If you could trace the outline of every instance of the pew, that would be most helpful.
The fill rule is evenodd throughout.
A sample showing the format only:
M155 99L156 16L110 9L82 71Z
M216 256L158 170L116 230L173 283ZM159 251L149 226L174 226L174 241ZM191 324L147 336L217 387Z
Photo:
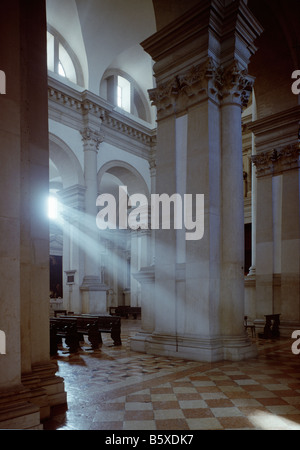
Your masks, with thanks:
M121 305L121 306L114 307L110 307L110 314L116 315L122 317L129 318L129 315L132 315L134 319L137 319L137 316L141 316L141 307L134 307L125 305Z
M110 333L112 339L115 346L122 345L121 338L121 318L117 316L114 317L110 316L86 315L74 315L70 316L50 317L50 354L53 355L57 354L58 344L64 336L66 345L68 346L71 353L77 352L80 348L80 343L83 339L83 335L87 335L93 350L98 349L102 341L101 332Z

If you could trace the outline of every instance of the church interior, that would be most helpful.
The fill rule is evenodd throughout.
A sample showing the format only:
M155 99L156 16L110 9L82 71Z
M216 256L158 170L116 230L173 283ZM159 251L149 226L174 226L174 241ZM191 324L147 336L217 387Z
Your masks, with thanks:
M0 28L0 68L1 72L0 111L0 430L299 430L300 424L300 92L292 90L294 72L300 70L300 5L298 0L53 0L1 1ZM152 200L160 196L158 209L152 208Z

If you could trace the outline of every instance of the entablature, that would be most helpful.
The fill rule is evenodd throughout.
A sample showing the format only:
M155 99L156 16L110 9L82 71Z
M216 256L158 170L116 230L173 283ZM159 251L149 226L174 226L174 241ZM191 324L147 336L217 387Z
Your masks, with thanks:
M94 128L103 134L103 141L150 161L156 142L156 129L149 127L140 120L135 120L126 114L123 114L112 105L94 94L86 90L81 92L48 76L48 96L49 118L81 132L82 133L86 127L87 121L94 124Z

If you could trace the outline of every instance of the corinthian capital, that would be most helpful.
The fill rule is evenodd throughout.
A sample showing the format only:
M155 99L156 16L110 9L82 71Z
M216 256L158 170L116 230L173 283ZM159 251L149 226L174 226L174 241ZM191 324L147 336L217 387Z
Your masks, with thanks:
M100 132L92 130L88 126L81 131L80 132L82 136L82 140L84 145L84 149L87 150L91 150L98 151L99 147L99 145L103 142L104 138L104 137Z
M175 76L167 81L160 84L154 89L148 91L150 99L153 105L157 107L158 118L162 118L185 109L187 107L203 98L203 96L214 96L216 92L214 88L214 78L218 75L215 64L211 58L207 58L207 60L200 64L192 66L185 72Z
M194 66L184 74L178 77L180 83L180 87L182 92L189 97L203 93L208 93L210 81L214 82L214 80L217 75L216 65L211 58L207 58L206 62Z
M299 144L290 144L290 145L277 149L273 149L269 151L260 153L256 155L252 156L252 161L256 167L257 175L259 177L267 175L272 175L284 172L284 171L292 169L299 169L300 165L300 149Z
M157 111L158 113L162 111L171 109L173 113L173 108L176 103L177 98L180 90L180 88L177 77L175 77L170 80L166 82L162 83L155 88L148 91L150 100L152 104L157 107Z
M249 75L247 70L242 67L237 61L235 61L225 68L221 67L218 68L219 75L216 79L216 84L219 91L220 98L221 98L223 103L231 102L238 103L245 107L247 106L252 90L255 79Z

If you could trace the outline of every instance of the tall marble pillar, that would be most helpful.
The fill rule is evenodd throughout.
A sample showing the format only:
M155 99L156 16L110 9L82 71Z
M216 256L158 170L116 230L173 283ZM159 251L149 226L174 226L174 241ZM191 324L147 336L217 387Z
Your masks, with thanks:
M100 143L104 140L101 134L96 130L86 127L81 133L83 142L84 158L85 198L84 232L82 237L85 248L84 259L85 257L85 270L83 280L80 288L82 296L82 312L87 313L107 313L106 296L107 287L102 284L100 274L100 248L99 231L96 224L96 217L98 212L96 202L98 196L97 173L97 157Z
M142 43L143 48L155 59L154 72L158 86L150 92L150 98L157 109L156 187L157 194L165 193L170 196L178 192L184 201L184 194L192 194L194 203L190 219L204 222L204 234L194 228L193 233L200 232L197 236L187 236L186 229L155 229L155 288L152 303L154 329L150 336L145 337L144 350L150 353L170 355L205 361L213 361L222 359L237 360L252 356L257 352L244 332L243 321L244 312L243 239L243 184L241 122L241 106L248 101L254 80L246 73L249 59L255 50L253 41L261 32L261 28L243 1L225 2L206 1L196 4L193 8ZM226 35L213 19L217 16L227 22ZM197 194L205 197L203 208L201 202L195 207ZM251 35L241 32L249 27L252 31ZM141 335L137 347L141 348ZM193 36L192 43L188 36Z
M46 14L44 1L33 0L30 4L15 0L1 4L0 27L1 44L0 49L1 69L5 71L7 84L6 93L0 96L1 185L0 204L0 223L2 235L1 246L1 276L0 329L6 333L6 352L0 355L0 428L34 429L41 428L40 421L49 416L51 406L66 403L66 397L63 380L57 376L57 364L50 360L49 327L49 235L47 209L49 182L48 121L46 37Z
M257 192L257 186L256 169L255 165L252 160L251 181L251 218L252 222L251 231L252 235L251 236L252 246L251 263L251 267L249 268L249 272L248 277L254 278L256 273L256 221L257 213L256 215ZM253 90L252 97L252 122L257 119L257 111L255 93ZM252 132L252 157L256 156L256 151L255 138Z
M135 277L135 275L138 271L139 269L138 258L138 231L136 230L131 230L130 234L131 238L130 237L131 245L131 274L132 272L131 279L130 293L131 297L131 306L138 306L138 282Z
M156 165L155 156L153 155L149 163L150 176L151 182L151 194L155 194L156 192ZM150 265L154 265L155 263L155 230L151 228L151 250Z
M63 272L64 276L63 297L63 309L77 313L81 313L82 311L80 284L85 272L84 259L84 254L85 248L82 244L85 231L84 227L85 193L85 187L77 185L62 189L58 192L58 196L62 205L62 216L63 246ZM69 276L73 277L71 282Z

